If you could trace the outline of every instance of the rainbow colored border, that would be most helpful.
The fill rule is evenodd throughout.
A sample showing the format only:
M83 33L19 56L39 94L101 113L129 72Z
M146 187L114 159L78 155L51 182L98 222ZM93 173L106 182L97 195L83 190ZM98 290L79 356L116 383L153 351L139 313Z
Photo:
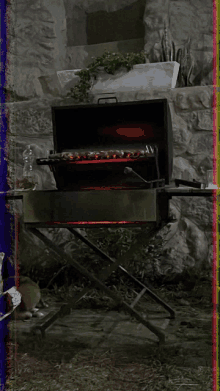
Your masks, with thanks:
M213 336L212 343L213 348L212 352L213 374L213 390L219 390L219 341L218 337L219 331L219 317L218 313L219 291L219 254L220 256L219 241L220 237L219 230L220 202L220 190L215 190L213 193L213 283L212 287L213 307L212 336ZM220 84L219 80L220 76L220 72L219 68L220 64L219 57L220 53L219 51L220 33L219 29L220 13L220 4L218 0L213 2L213 164L214 182L220 189L220 171L219 166L220 146L218 130L220 125L220 117L219 113L220 95L219 97Z

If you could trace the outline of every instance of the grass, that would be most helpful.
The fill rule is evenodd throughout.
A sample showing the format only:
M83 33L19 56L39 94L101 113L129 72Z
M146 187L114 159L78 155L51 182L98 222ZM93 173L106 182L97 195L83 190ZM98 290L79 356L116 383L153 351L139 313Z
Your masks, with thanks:
M202 290L203 302L199 302L201 294L196 286L187 299L191 301L190 296L199 301L197 310L189 304L185 309L177 304L173 306L180 311L183 319L192 318L193 328L182 326L178 332L177 339L182 348L180 352L168 343L160 353L157 347L152 352L148 351L145 357L141 356L137 357L136 353L118 353L108 350L103 353L94 352L89 346L77 343L71 346L68 342L64 342L55 338L51 340L47 339L37 342L27 338L24 343L19 345L14 340L11 348L14 352L11 362L11 375L8 381L8 390L18 391L22 390L32 391L43 390L78 391L189 391L212 391L212 369L204 360L204 366L199 366L198 361L200 354L202 359L206 356L210 346L211 355L211 345L209 341L211 333L211 328L208 321L202 319L202 314L210 311L210 285L203 283ZM80 303L82 307L89 305L92 309L94 304L103 304L99 292L93 291L93 295ZM158 290L158 294L169 302L173 300L177 303L174 292L162 287ZM111 306L111 302L105 302L108 311ZM58 295L63 293L68 294L66 289L64 293L61 288ZM195 337L202 337L196 343ZM195 309L191 315L190 309ZM179 290L176 293L179 298ZM194 357L193 361L188 359ZM70 297L73 292L69 292Z
M169 391L180 390L207 391L212 390L212 369L207 367L198 367L197 369L185 368L178 368L174 366L163 365L158 361L150 362L146 364L134 362L126 362L126 358L116 356L107 350L103 355L88 353L79 353L67 363L63 362L59 364L57 362L40 360L27 354L18 353L16 361L15 379L11 378L8 390L24 390L31 391L44 390L48 391L53 390L68 391L115 391L119 390L128 391Z

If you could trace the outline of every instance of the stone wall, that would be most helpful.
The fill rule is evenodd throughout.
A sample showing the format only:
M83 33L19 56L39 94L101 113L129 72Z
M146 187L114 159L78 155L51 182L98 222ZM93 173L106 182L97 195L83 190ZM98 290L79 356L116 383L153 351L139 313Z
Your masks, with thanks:
M140 90L136 92L119 92L115 94L119 102L133 101L162 98L167 98L170 104L173 127L174 149L174 163L173 178L205 181L206 170L212 169L212 86L195 87L176 89L165 89ZM163 230L165 256L160 259L158 264L159 272L169 276L182 272L186 267L210 267L211 262L212 224L212 198L186 198L174 198L171 204L171 212L178 221L171 224ZM36 157L45 157L48 150L53 149L53 136L51 112L51 106L74 104L74 100L58 98L53 100L37 99L26 102L12 103L7 104L10 121L10 167L14 168L16 178L22 178L22 153L27 144L31 144ZM47 264L48 256L44 247L37 239L21 230L20 244L22 264L28 266L30 258L36 260L36 265ZM39 184L38 189L56 189L55 182L53 176L48 167L34 165L39 178ZM66 243L64 247L71 255L75 251L73 241L68 242L70 235L58 229L59 233L52 229L49 234L53 240ZM97 99L104 95L92 94L91 103L97 103ZM16 206L21 214L21 204ZM54 256L51 255L54 263Z
M193 85L212 85L213 57L213 2L210 0L162 0L147 0L144 14L145 34L145 51L149 53L151 48L155 45L155 48L160 47L161 38L164 26L164 20L167 20L172 37L177 49L182 47L189 37L191 38L191 52L194 58L195 64L192 76L192 81Z
M77 0L65 0L65 7L67 15L67 51L72 54L72 66L78 69L80 61L84 68L88 65L88 59L90 50L89 46L94 44L93 55L96 56L96 49L105 48L105 42L112 41L118 44L114 50L117 52L117 47L120 41L119 52L123 47L123 41L133 40L143 38L137 34L137 23L145 28L145 44L140 50L144 49L148 52L155 45L160 47L161 38L165 19L169 25L170 31L177 48L182 48L189 36L192 40L191 49L195 62L192 78L193 85L208 85L212 84L213 31L213 4L211 0L202 1L182 0L139 0L137 1L129 0L113 2L92 0L93 1L81 3ZM129 16L125 17L130 11L135 19L130 24L133 30L129 36L127 30L130 30L130 26L120 29L121 23L117 23L120 12L128 21ZM96 28L100 33L96 40L90 36L90 32L88 22L92 16L96 18ZM118 31L118 35L106 37L106 29L111 30ZM117 22L113 28L113 23L104 23L103 18L105 17ZM94 45L103 43L101 47ZM77 55L76 63L73 62Z
M43 95L41 84L38 78L43 75L47 75L52 73L56 70L65 69L66 53L66 15L63 0L57 0L52 2L49 0L29 0L24 2L20 0L14 0L8 8L8 30L7 34L8 44L8 51L7 88L14 91L20 96L29 99Z
M89 64L93 61L93 57L98 57L103 55L105 50L116 53L137 53L142 51L144 47L144 36L143 38L108 42L97 44L91 45L73 46L67 47L67 54L66 63L67 69L80 69L87 68Z
M44 96L46 92L43 78L55 78L56 71L84 68L91 62L93 57L102 55L105 49L117 52L136 52L144 49L148 52L155 45L160 46L164 18L169 19L170 30L177 48L182 47L188 36L192 39L192 53L195 59L195 66L193 71L192 80L193 85L212 85L212 59L213 55L212 40L213 25L212 20L212 1L166 0L120 0L115 1L97 0L84 1L78 0L35 0L28 0L24 2L20 0L13 0L8 8L8 54L7 87L15 92L20 97L27 99ZM108 39L113 42L90 41L87 23L89 17L93 15L97 17L97 22L99 29L103 28L102 40L105 40L104 33L106 26L102 21L104 13L109 20L119 20L113 16L121 14L121 19L126 18L126 12L131 12L134 18L130 23L129 30L131 35L127 35L128 28L121 29L118 21L112 30L120 30L117 36ZM141 23L144 35L140 37L136 33Z
M143 17L146 0L117 0L119 1L94 0L90 1L66 0L64 1L67 18L67 46L91 45L106 42L118 41L132 39L142 38L144 35Z

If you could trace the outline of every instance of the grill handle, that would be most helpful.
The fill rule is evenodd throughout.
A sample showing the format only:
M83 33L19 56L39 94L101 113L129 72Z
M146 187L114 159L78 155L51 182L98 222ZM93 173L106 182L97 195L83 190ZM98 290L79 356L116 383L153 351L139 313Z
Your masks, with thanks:
M130 167L125 167L124 172L124 174L127 174L132 173L139 178L144 182L146 183L150 183L152 181L147 181L137 173Z
M140 179L147 184L151 184L149 185L153 186L153 183L157 183L162 185L160 186L164 186L164 179L160 179L149 181L147 181L137 173L130 167L125 167L124 172L125 175L130 174L132 173Z
M98 101L98 105L100 101L101 100L114 99L116 100L116 103L118 103L117 97L104 97L106 98L102 97L104 98L99 98ZM107 104L107 102L104 103Z

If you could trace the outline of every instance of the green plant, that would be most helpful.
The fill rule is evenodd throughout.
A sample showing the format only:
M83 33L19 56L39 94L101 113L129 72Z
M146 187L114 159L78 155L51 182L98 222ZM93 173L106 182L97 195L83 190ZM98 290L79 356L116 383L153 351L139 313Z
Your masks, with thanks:
M144 50L138 53L115 53L105 50L104 54L98 58L93 57L94 61L89 64L88 68L76 72L76 75L80 77L79 83L69 90L71 91L66 96L73 98L77 103L82 102L89 102L89 91L97 77L97 75L102 69L108 74L114 75L116 71L122 68L126 68L129 72L135 64L139 64L146 63L146 54ZM166 23L164 25L164 30L161 42L160 54L157 55L153 47L151 51L149 61L152 62L159 62L176 61L180 64L180 68L178 78L178 84L181 86L186 86L190 85L190 78L194 64L190 51L190 37L183 50L180 47L176 52L175 44L168 36L168 29Z
M183 49L179 48L177 52L173 40L168 38L168 29L166 23L164 23L164 31L161 42L162 53L160 58L162 62L165 61L177 61L180 65L178 77L178 83L180 87L187 86L191 85L190 80L191 75L194 65L194 60L190 50L191 39L189 37Z
M94 62L90 63L87 69L83 69L76 73L80 78L79 83L71 89L67 96L73 98L78 102L89 102L89 91L92 86L94 80L96 80L98 72L102 69L107 73L112 75L121 68L126 68L128 72L136 64L146 63L146 57L144 51L137 53L116 53L105 51L101 57L94 58Z
M189 86L193 84L190 81L191 74L194 67L194 60L190 50L190 48L191 40L189 36L188 40L184 46L183 51L180 49L179 48L180 53L179 57L179 61L177 61L180 65L179 74L181 79L180 80L180 86Z
M167 26L166 21L164 24L164 29L160 45L159 54L157 47L156 49L157 44L155 44L150 53L150 62L156 62L161 61L159 62L175 61L179 63L180 65L177 82L180 88L181 87L187 86L191 85L190 79L194 65L194 60L190 48L191 41L190 36L188 39L182 50L180 47L177 51L175 45L175 44L171 37L171 35Z

